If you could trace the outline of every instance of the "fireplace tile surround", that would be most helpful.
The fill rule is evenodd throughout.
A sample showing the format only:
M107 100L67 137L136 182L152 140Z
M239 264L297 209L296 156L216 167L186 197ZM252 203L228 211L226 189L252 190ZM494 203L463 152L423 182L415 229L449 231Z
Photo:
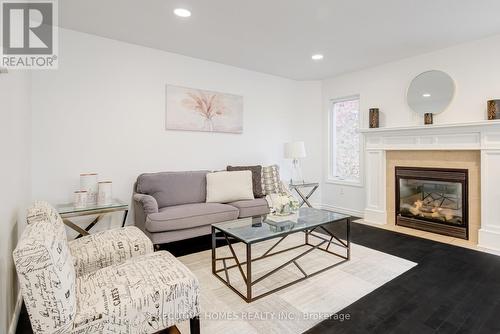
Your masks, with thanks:
M375 224L387 229L396 230L440 241L459 244L468 247L478 247L493 251L500 252L500 210L497 205L500 198L500 121L483 121L457 124L388 128L368 129L360 130L364 138L365 151L366 203L364 221L369 224ZM469 240L460 240L395 225L395 179L394 174L395 166L448 168L469 169Z

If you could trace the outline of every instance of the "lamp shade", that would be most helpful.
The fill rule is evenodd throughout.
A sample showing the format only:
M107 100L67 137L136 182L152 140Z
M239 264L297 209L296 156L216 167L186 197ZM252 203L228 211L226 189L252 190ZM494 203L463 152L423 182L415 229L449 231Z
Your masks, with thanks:
M297 142L285 143L285 158L290 159L295 159L302 158L306 157L306 152L304 142L301 141Z

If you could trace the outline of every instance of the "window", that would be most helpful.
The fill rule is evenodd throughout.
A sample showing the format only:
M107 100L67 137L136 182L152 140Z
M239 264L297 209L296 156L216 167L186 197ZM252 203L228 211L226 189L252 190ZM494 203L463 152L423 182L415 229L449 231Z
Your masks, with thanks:
M359 129L360 125L359 96L332 101L329 118L330 118L330 150L329 148L330 160L329 177L330 181L347 184L361 185L360 168L360 138Z

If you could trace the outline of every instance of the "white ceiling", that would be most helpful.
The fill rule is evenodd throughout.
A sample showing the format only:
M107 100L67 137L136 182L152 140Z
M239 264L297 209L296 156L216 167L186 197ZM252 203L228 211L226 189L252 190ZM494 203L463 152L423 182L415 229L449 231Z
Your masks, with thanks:
M319 79L443 48L464 42L500 33L500 0L495 0L64 0L59 2L60 26L118 40L194 57L299 80ZM193 12L190 19L181 19L173 15L172 10L178 7L188 8ZM313 53L324 53L324 60L317 62L310 60Z

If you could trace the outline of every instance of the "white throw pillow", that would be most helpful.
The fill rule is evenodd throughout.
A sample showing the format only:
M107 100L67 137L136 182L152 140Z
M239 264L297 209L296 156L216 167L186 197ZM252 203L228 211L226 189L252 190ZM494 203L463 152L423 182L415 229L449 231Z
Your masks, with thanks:
M225 171L208 173L206 177L207 183L207 190L206 203L226 203L241 200L249 200L254 199L252 180L252 173L249 171Z

